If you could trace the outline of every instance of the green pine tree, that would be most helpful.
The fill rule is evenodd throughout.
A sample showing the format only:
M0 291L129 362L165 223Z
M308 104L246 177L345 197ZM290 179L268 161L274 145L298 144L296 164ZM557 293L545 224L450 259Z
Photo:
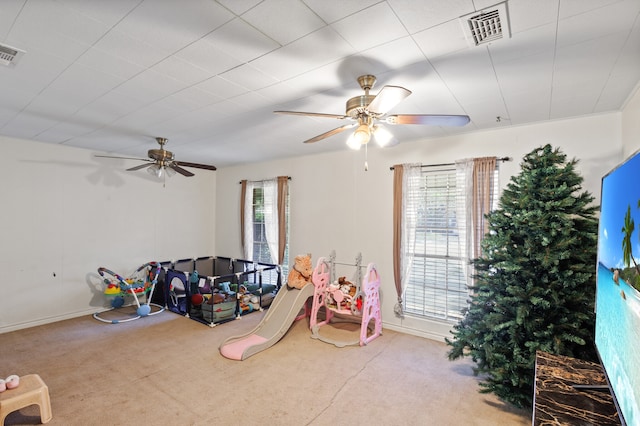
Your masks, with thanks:
M518 407L532 406L535 369L535 355L537 350L595 361L594 335L595 319L594 307L597 242L597 206L588 206L594 198L581 188L582 178L575 170L576 160L568 161L562 152L547 145L532 151L524 157L519 175L513 177L501 196L498 209L488 214L489 230L482 243L483 255L473 261L475 268L475 283L470 305L461 321L454 328L453 339L446 339L451 348L448 354L450 361L468 355L475 362L474 373L483 375L479 392L492 393Z

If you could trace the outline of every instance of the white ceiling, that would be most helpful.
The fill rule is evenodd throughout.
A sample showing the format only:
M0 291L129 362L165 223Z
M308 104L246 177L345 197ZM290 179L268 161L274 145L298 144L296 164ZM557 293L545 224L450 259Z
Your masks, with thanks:
M414 92L390 113L423 114L467 114L472 121L464 127L446 128L417 125L391 126L399 142L491 128L619 110L640 80L640 0L507 0L510 36L488 45L472 46L466 40L459 17L496 5L496 0L53 0L0 0L0 43L25 51L14 66L0 66L0 134L128 156L145 157L148 149L157 147L154 136L166 137L178 160L226 166L278 158L345 149L346 132L310 145L301 142L345 123L334 119L272 114L274 110L292 110L344 114L346 99L363 94L355 78L363 74L376 74L378 81L371 94L387 84L402 86Z

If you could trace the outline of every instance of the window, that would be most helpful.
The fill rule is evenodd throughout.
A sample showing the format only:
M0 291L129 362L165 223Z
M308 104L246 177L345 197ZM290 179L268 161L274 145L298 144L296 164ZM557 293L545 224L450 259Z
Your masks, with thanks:
M264 186L259 183L254 183L252 202L253 239L252 260L265 263L273 263L271 254L267 237L267 232L265 222L265 210L271 207L270 203L275 202L272 200L265 201L265 195ZM287 243L289 239L289 198L287 193L285 216L286 237ZM285 253L284 257L285 261L283 268L288 268L286 260L288 257L288 242L285 247Z
M266 236L264 217L265 204L264 195L264 191L262 186L257 186L253 188L252 205L253 237L252 260L265 263L271 263L271 256Z
M286 276L288 267L289 205L288 177L279 177L275 179L260 181L242 181L242 205L241 209L242 241L245 259L260 263L275 264L282 266L282 274ZM262 281L274 284L277 278L276 271L267 271L268 276L264 276Z
M404 213L406 220L413 228L405 246L404 258L410 260L404 287L404 313L420 317L440 319L454 323L462 319L462 311L467 305L469 292L467 279L469 274L467 248L467 234L465 201L466 197L465 178L454 168L438 168L428 167L409 177L413 182L408 181ZM493 173L493 194L497 194L498 174Z

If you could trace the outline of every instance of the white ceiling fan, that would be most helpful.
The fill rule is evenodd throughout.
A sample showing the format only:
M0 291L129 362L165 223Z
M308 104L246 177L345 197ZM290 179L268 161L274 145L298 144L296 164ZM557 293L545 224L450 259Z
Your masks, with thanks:
M362 145L366 146L373 136L379 146L389 146L397 144L395 137L382 124L396 125L409 124L444 126L464 126L471 120L465 115L402 114L385 115L395 106L411 94L411 90L398 86L385 85L376 96L368 94L376 82L376 77L372 75L361 75L357 80L360 86L365 91L364 95L352 97L346 103L346 110L345 115L309 112L287 111L274 111L275 113L316 117L332 118L351 121L350 123L333 129L304 141L304 143L313 143L355 127L356 131L347 139L347 145L353 149L359 149Z

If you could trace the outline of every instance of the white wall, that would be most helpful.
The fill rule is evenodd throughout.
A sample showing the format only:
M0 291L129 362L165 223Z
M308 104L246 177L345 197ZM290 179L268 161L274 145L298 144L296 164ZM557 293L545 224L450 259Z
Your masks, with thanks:
M395 164L408 162L437 163L449 163L461 158L492 155L513 157L514 161L501 164L501 187L505 186L512 175L520 172L519 164L524 154L547 143L561 148L568 157L580 159L578 170L585 179L583 187L599 199L601 177L622 159L621 113L610 113L574 119L471 133L434 140L402 144L387 150L369 149L369 171L363 171L364 151L355 152L345 149L332 153L223 169L217 172L216 252L230 256L241 256L238 211L241 179L258 180L283 175L291 176L290 188L291 200L291 230L290 249L291 255L310 252L315 261L335 249L339 261L352 262L358 252L362 252L363 262L375 262L382 277L382 316L385 327L438 339L448 334L449 326L438 322L407 318L401 321L392 314L396 298L392 274L392 187L393 173L388 168Z
M621 129L624 151L623 157L626 158L630 156L635 152L640 149L640 85L638 85L635 90L630 96L626 103L622 113L621 124Z
M0 272L0 333L95 312L105 306L102 283L96 269L102 265L122 275L128 275L143 263L214 254L215 226L214 222L216 173L208 171L197 171L195 177L189 178L177 175L167 180L165 188L144 171L130 172L123 171L139 162L96 158L87 150L4 137L0 137L3 158L0 167L0 200Z
M392 309L396 299L392 276L391 241L392 165L405 162L442 163L466 157L492 155L513 157L515 161L501 164L501 187L505 186L512 175L519 173L519 162L524 154L546 143L560 147L570 157L580 159L579 170L585 178L584 188L598 198L601 176L628 155L640 148L640 96L636 90L622 112L473 133L434 140L403 144L388 150L369 149L369 172L363 171L364 153L345 149L332 153L196 173L194 178L172 177L164 188L143 172L133 173L123 170L138 163L94 158L91 151L0 136L3 158L0 168L0 267L4 277L0 281L0 333L95 312L105 304L96 269L102 265L125 276L143 262L208 255L241 257L238 214L241 179L259 180L280 175L291 175L291 255L311 252L315 260L335 249L339 260L351 262L359 251L364 262L375 261L382 276L383 321L386 327L435 338L446 336L449 326L436 322L394 318Z

